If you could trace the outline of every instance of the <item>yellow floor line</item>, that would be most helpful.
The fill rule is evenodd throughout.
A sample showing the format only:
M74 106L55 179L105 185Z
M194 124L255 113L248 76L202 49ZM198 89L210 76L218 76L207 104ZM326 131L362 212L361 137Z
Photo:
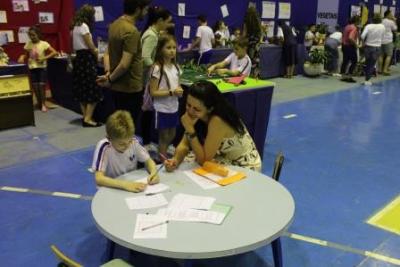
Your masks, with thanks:
M90 196L82 195L78 194L62 192L54 192L41 190L24 188L15 187L3 186L4 187L0 187L0 190L7 191L9 191L21 193L28 193L33 194L50 196L61 197L77 199L86 200L90 200L94 197Z
M347 246L332 242L322 240L302 235L287 232L283 235L290 238L322 246L324 246L337 249L344 251L369 257L378 260L400 266L400 259L394 258L373 252L369 251L365 251L357 249Z
M398 214L399 216L400 196L400 195L399 195L383 208L374 215L370 217L367 221L367 223L374 226L400 235L400 223L396 224L393 223L399 221Z
M52 195L55 196L63 197L74 198L79 198L82 196L78 194L69 193L61 192L53 192Z

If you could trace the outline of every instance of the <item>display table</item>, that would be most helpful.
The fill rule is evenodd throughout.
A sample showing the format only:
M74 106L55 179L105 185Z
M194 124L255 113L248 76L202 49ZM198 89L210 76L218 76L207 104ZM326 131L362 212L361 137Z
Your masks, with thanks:
M93 217L97 227L103 235L112 241L124 247L147 254L171 258L186 259L206 259L234 255L254 250L270 243L281 236L284 231L289 227L293 219L295 209L295 205L292 195L284 186L272 179L260 173L237 167L231 168L245 172L248 178L230 185L205 191L184 174L183 170L193 169L196 164L181 164L178 170L172 173L168 173L163 170L159 173L161 182L166 184L171 188L163 194L169 202L176 193L183 193L201 196L210 196L216 198L216 203L230 205L232 209L221 225L202 223L177 222L173 221L168 224L167 239L133 239L137 213L156 213L158 208L139 210L129 210L125 202L125 198L143 195L109 188L101 187L94 196L91 207ZM144 177L148 174L142 169L123 176L122 179L131 180Z
M30 83L29 72L27 65L21 64L16 65L12 65L0 67L0 130L5 129L30 125L34 125L34 121L33 102Z

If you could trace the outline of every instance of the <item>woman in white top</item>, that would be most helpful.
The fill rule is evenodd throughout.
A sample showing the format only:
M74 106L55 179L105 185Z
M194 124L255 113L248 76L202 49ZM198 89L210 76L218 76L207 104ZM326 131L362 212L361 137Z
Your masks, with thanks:
M77 11L71 23L73 44L73 49L76 53L76 57L73 61L73 91L75 99L80 103L80 105L83 117L82 124L83 127L97 127L101 125L101 123L95 122L92 117L97 103L102 100L103 96L102 91L96 84L97 70L97 63L98 51L92 40L92 36L90 31L94 23L94 17L95 11L92 5L85 4Z

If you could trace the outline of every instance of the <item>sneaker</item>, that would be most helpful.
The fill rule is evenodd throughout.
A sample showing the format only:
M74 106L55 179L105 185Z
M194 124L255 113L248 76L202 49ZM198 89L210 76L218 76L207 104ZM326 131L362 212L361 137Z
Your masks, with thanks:
M357 81L350 77L350 78L347 79L348 82L352 83L356 83Z
M370 81L365 81L364 80L363 85L367 86L371 86L372 84L372 82Z
M335 77L341 77L343 76L339 73L333 73L332 76Z

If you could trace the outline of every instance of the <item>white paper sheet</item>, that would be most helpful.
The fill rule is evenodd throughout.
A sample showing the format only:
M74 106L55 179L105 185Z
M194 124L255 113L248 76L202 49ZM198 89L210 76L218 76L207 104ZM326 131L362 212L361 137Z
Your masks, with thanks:
M381 15L383 18L384 14L388 8L387 6L382 6L381 9Z
M373 8L374 11L372 12L376 13L380 13L380 9L381 9L379 4L374 4L374 10Z
M7 12L3 10L0 10L0 23L7 23Z
M203 177L194 173L192 172L194 171L184 171L184 174L187 176L194 182L202 188L206 190L214 188L221 187L220 185L207 179L206 179Z
M28 30L29 32L29 27L20 27L18 31L18 42L21 43L27 43L29 41Z
M157 211L157 215L164 216L170 221L176 221L199 222L203 222L215 224L221 224L223 221L226 214L214 211L209 211L190 209L177 209L163 208Z
M28 0L12 0L13 11L16 12L28 12L29 10L29 4Z
M222 16L224 18L230 15L229 14L228 8L226 4L225 4L220 7Z
M147 185L147 186L144 192L146 195L157 194L165 191L169 189L169 186L165 184L159 183L157 184L151 185ZM134 181L139 182L147 184L147 177L136 180Z
M262 4L262 18L269 18L267 19L275 18L276 3L274 2L267 1L263 1Z
M6 34L7 38L8 43L9 42L13 42L15 41L14 38L14 32L11 30L0 30L0 34Z
M279 3L279 14L278 18L281 19L290 19L291 15L291 3L281 3L283 2Z
M167 218L163 216L147 214L137 214L136 221L135 229L133 237L135 239L165 239L167 236ZM152 228L154 225L158 225ZM149 226L151 228L145 228Z
M198 196L186 194L179 193L174 196L169 205L168 208L175 209L192 209L209 210L216 199L212 197L208 197Z
M143 196L134 197L126 198L125 200L127 205L130 210L145 209L158 207L163 206L168 204L168 202L163 195L164 194L155 194L157 195Z
M54 22L54 14L51 12L39 12L39 23L48 24L53 24Z
M96 23L98 21L104 21L104 15L102 6L96 6L94 7L95 11L95 19Z
M183 38L185 39L189 39L190 37L190 30L191 30L190 26L186 25L183 27Z
M178 3L178 16L185 16L185 3Z

